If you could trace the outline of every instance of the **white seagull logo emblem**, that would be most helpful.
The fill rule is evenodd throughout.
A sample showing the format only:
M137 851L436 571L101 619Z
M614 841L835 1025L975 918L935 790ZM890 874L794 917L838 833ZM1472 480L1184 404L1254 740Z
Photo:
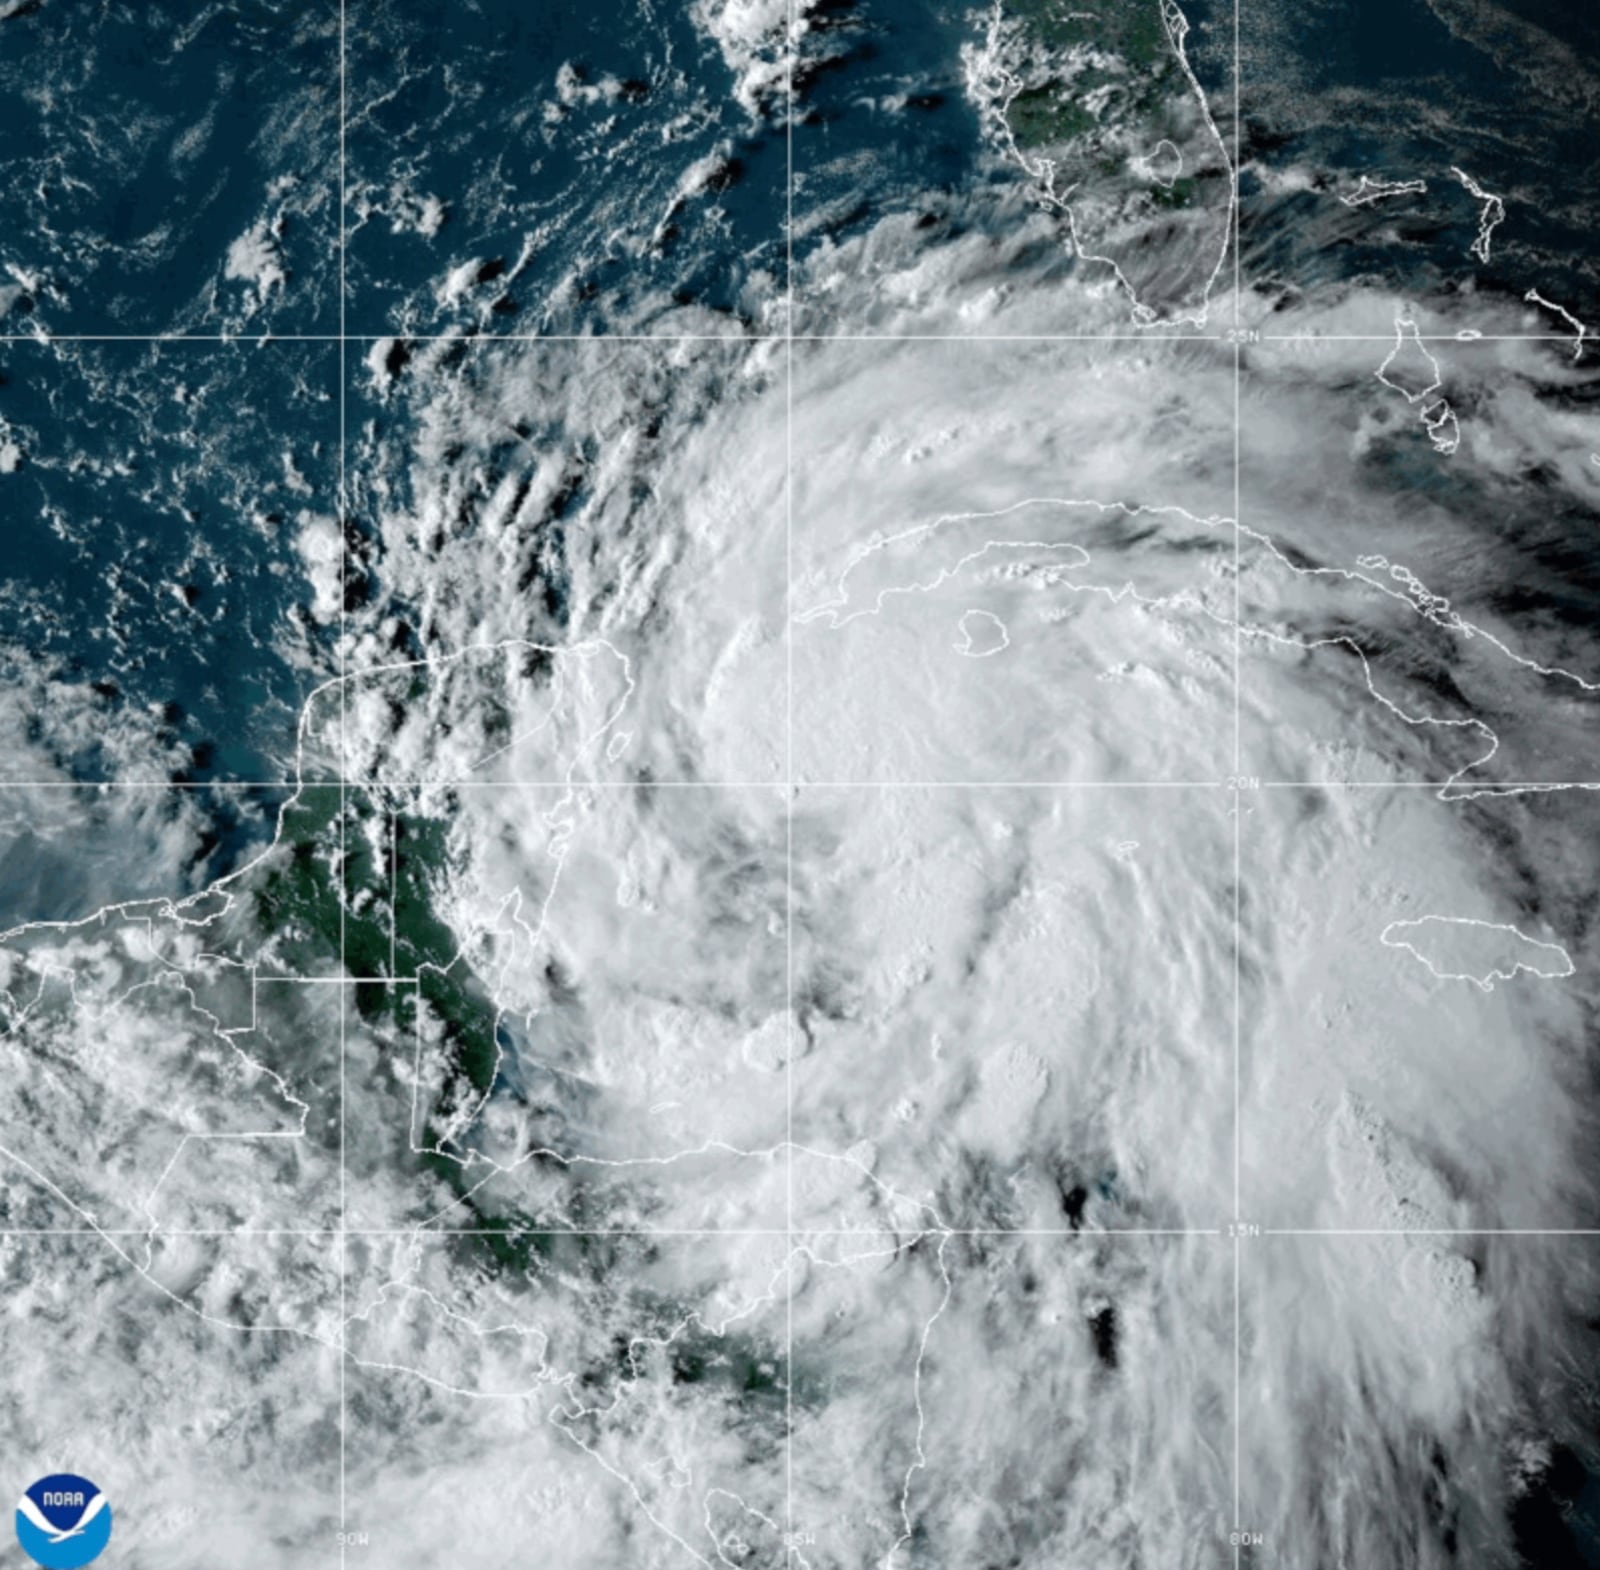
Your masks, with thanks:
M44 1514L31 1497L24 1495L17 1508L37 1529L49 1536L52 1545L61 1543L82 1534L90 1523L106 1505L105 1495L97 1492L85 1506L81 1515L72 1527L64 1529L57 1528Z

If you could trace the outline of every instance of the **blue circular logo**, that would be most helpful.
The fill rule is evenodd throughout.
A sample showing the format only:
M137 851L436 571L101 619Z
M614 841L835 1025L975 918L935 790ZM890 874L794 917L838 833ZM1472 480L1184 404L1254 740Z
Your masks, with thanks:
M47 1570L76 1570L98 1558L110 1540L113 1516L107 1499L91 1481L73 1474L54 1474L41 1479L28 1488L16 1508L15 1526L19 1544L33 1561Z

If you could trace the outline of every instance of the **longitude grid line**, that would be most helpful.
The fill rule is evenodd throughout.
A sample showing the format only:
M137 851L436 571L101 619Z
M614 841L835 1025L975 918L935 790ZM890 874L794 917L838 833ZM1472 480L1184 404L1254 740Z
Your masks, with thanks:
M340 883L348 876L347 838L347 682L348 522L346 395L347 370L346 307L347 192L346 175L347 106L346 89L346 0L339 0L339 207L338 211L339 391L338 525L340 532L340 611L339 620L340 736L339 745ZM348 1526L347 1463L349 1414L347 1395L348 1352L347 1255L348 1222L346 1152L348 998L341 992L339 1001L339 1226L337 1251L340 1307L339 1381L339 1561L341 1570L346 1566ZM340 886L340 970L348 972L345 890Z
M1232 1408L1233 1560L1236 1570L1241 1558L1241 1456L1242 1452L1241 1351L1242 1332L1241 1293L1242 1242L1240 1227L1242 1148L1241 1091L1241 992L1242 938L1241 875L1243 826L1242 757L1242 635L1241 631L1242 451L1242 228L1240 170L1242 156L1240 0L1233 0L1233 154L1232 158L1233 298L1233 625L1233 767L1235 778L1233 797L1232 1156L1233 1178L1232 1339L1233 1404Z
M796 0L786 0L785 167L784 245L785 249L785 409L784 490L785 590L783 606L785 636L785 949L786 1011L785 1023L785 1178L786 1260L784 1389L785 1559L790 1563L796 1555L793 1476L794 1166L794 1096L793 1069L795 1042L794 905L793 831L794 817L794 642L792 605L794 581L793 534L794 270L794 179L795 61L799 39Z

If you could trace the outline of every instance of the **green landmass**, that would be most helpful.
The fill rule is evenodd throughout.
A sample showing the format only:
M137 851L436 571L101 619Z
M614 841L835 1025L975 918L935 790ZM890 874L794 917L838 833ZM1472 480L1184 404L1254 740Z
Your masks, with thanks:
M1075 91L1064 83L1053 83L1048 86L1026 89L1016 95L1007 107L1007 123L1020 148L1030 148L1051 145L1086 134L1094 129L1096 122L1092 114L1083 108Z
M1055 60L1058 67L1045 81L1034 81L1011 100L1005 112L1009 129L1020 150L1056 148L1102 130L1154 121L1174 57L1159 0L1005 0L1005 13L1021 24L1030 59ZM1088 109L1089 98L1110 88L1102 116ZM1084 50L1093 50L1095 62L1081 57Z
M374 792L307 785L283 810L280 838L251 887L255 923L272 939L276 960L296 975L346 974L364 980L355 989L355 1007L367 1024L392 1027L398 1039L408 1039L415 1023L415 996L424 1000L442 1025L442 1038L456 1101L492 1090L499 1061L495 1033L496 1008L487 988L458 952L458 937L436 911L433 891L449 864L447 824L436 816L394 810ZM432 1122L423 1130L422 1168L446 1183L461 1199L475 1225L533 1226L529 1218L487 1214L474 1195L458 1161L433 1149L442 1131ZM473 1239L469 1240L496 1268L527 1269L544 1245L530 1233ZM413 978L417 985L393 985L390 978Z
M1004 11L1026 24L1046 47L1067 49L1080 44L1092 44L1106 52L1116 53L1133 66L1150 66L1167 57L1168 41L1159 0L1005 0Z
M1185 176L1176 179L1170 187L1164 188L1158 185L1153 188L1150 195L1156 206L1168 209L1181 209L1193 205L1197 187L1195 179Z

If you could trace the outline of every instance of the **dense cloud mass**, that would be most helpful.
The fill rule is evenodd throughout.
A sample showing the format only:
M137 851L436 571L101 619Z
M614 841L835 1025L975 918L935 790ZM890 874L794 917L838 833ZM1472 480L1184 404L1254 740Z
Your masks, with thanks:
M0 1257L11 1354L0 1394L8 1476L69 1467L115 1491L119 1550L139 1566L299 1565L337 1544L388 1565L1104 1566L1578 1564L1592 1556L1597 1186L1593 1079L1596 647L1588 545L1600 465L1581 269L1487 186L1427 164L1449 127L1418 125L1381 162L1281 126L1288 89L1358 102L1264 20L1244 37L1264 85L1236 141L1226 20L1199 7L1040 22L1026 4L951 11L707 1L616 48L573 23L535 91L512 68L544 43L475 15L459 61L407 9L353 46L354 340L129 350L70 342L70 245L0 295L0 324L49 323L7 361L0 480L38 527L5 589L0 971ZM177 318L184 325L291 317L311 287L298 247L319 203L278 185ZM1436 6L1451 36L1529 82L1560 62L1554 37L1508 14ZM590 229L574 218L606 158L637 174L660 142L670 188L611 186ZM788 154L797 174L788 215L751 194ZM1549 135L1571 137L1581 74L1565 73ZM852 203L851 136L883 152ZM77 431L73 389L117 389ZM291 122L317 146L317 96Z

